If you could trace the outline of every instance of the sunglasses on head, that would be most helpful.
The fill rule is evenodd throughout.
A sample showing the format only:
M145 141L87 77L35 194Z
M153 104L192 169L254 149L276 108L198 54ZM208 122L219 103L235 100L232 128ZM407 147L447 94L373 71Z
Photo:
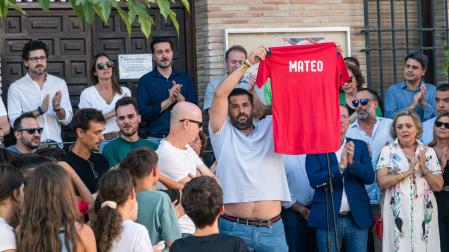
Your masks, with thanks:
M369 101L369 99L367 98L363 98L361 99L357 99L352 101L352 103L355 108L359 106L360 103L363 106L367 105Z
M110 60L105 63L99 63L96 65L98 70L102 70L105 69L106 65L108 68L112 68L114 66L114 62Z
M37 130L38 134L42 134L43 130L43 128L41 127L37 128L24 128L17 130L20 132L26 131L29 134L34 134Z
M449 129L449 123L444 123L440 121L435 121L435 126L439 128L443 126L444 124L444 128Z

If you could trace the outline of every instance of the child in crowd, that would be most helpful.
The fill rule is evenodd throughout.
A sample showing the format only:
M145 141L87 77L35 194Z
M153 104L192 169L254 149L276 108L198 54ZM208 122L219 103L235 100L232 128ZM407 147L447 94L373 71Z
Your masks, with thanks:
M98 186L98 195L95 202L95 212L97 216L93 221L92 224L95 235L97 246L99 252L111 252L132 251L137 252L144 251L149 252L153 251L151 241L147 229L142 225L134 222L137 217L138 204L137 203L132 178L128 171L124 170L111 170L104 174L100 179Z
M223 194L221 189L214 178L206 176L202 176L194 178L186 184L183 190L182 201L182 205L186 213L192 220L195 224L196 230L193 236L188 237L176 240L171 248L171 252L243 252L248 251L246 244L241 238L223 234L219 234L218 223L219 215L223 213Z
M24 198L20 221L17 230L17 251L21 252L36 251L58 251L67 252L82 251L91 252L96 251L95 238L91 228L84 224L77 223L76 220L80 216L77 209L73 185L68 175L63 168L54 163L48 162L41 165L37 166L32 170L28 170L24 192Z
M164 241L167 248L163 251L168 251L174 240L181 238L181 232L177 220L174 208L167 194L156 190L156 184L159 179L158 156L154 151L148 148L138 148L130 152L120 164L120 169L124 169L129 171L133 178L137 195L137 200L139 207L137 218L137 222L144 225L150 234L151 240L154 246L161 241Z
M23 178L21 174L18 170L13 167L9 165L0 165L0 251L15 251L16 247L16 241L15 237L14 230L11 224L11 220L14 215L18 210L21 203L23 199L22 186L23 182Z

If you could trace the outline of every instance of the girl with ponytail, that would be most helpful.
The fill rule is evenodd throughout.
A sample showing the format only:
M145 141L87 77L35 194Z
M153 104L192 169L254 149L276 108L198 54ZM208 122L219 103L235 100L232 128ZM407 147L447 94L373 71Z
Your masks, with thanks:
M93 220L92 225L97 243L97 248L99 252L139 251L144 251L148 252L153 250L150 238L147 229L142 225L134 222L137 218L137 213L138 207L132 179L131 175L125 170L111 170L104 174L101 178L98 185L98 195L95 202L95 208L96 218Z

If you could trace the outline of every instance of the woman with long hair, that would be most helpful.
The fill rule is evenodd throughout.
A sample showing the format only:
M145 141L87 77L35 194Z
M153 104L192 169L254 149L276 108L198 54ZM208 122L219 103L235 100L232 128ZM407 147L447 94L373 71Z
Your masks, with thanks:
M445 252L449 251L449 167L449 113L445 112L439 115L438 115L434 123L434 128L433 141L428 145L433 147L437 155L443 171L443 177L444 183L442 192L435 192L436 199L438 208L438 216L440 239L441 251Z
M11 166L2 164L0 167L0 251L15 251L16 247L16 240L13 227L14 225L11 224L13 218L19 209L19 207L23 199L22 187L23 183L23 178L21 174L18 170Z
M119 85L115 78L116 70L116 66L114 62L107 54L102 53L96 55L91 62L91 65L89 74L93 85L83 90L80 96L79 108L93 108L102 112L106 120L104 135L105 141L113 140L118 136L119 128L116 122L115 105L118 100L124 96L131 96L131 92L128 88Z
M101 177L98 186L98 195L95 202L95 208L96 218L93 220L92 225L95 235L97 243L97 247L99 252L127 251L131 252L146 251L153 251L152 244L147 229L142 225L134 222L137 218L138 206L132 178L127 170L118 169L109 171Z
M381 189L385 189L385 195L383 203L383 251L429 251L436 252L440 251L440 245L437 204L433 191L441 191L443 187L443 180L440 165L436 154L432 147L427 147L419 141L422 133L422 125L419 117L416 113L407 111L400 111L393 120L391 134L395 141L383 147L377 165L377 181Z
M34 251L43 252L50 251L54 252L65 251L75 252L88 251L96 251L95 240L92 230L89 226L75 222L80 215L77 208L73 186L68 174L59 165L52 163L45 163L35 168L28 177L26 181L23 208L22 206L20 224L17 229L17 250L25 252Z

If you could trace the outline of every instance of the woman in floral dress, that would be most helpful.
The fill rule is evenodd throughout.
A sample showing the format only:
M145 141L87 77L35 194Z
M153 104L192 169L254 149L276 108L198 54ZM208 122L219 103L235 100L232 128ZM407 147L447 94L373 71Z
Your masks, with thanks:
M428 251L433 252L440 252L440 243L438 225L438 214L436 202L433 191L442 191L443 181L440 165L435 152L431 147L424 146L419 140L422 132L422 125L419 118L414 112L402 111L394 117L391 133L395 141L383 147L377 166L377 180L380 188L385 189L385 194L382 211L383 215L383 252L393 251L422 252Z

